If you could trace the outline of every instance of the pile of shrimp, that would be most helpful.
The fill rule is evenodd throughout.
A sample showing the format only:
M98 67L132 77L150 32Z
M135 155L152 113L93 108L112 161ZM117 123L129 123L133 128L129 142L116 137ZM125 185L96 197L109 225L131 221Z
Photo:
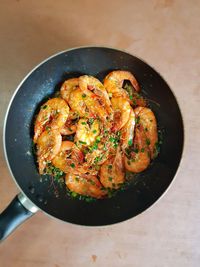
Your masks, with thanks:
M154 114L147 106L147 102L140 94L140 87L134 75L127 71L117 70L109 73L105 78L103 83L93 76L84 75L77 78L72 78L65 81L62 85L60 91L60 96L50 99L42 105L35 121L33 140L37 148L37 158L39 173L45 174L49 163L65 173L65 184L70 191L81 195L88 196L99 199L106 197L109 190L118 190L126 181L126 171L137 173L144 171L156 156L156 146L158 141L157 124ZM124 86L124 81L128 81L130 85Z

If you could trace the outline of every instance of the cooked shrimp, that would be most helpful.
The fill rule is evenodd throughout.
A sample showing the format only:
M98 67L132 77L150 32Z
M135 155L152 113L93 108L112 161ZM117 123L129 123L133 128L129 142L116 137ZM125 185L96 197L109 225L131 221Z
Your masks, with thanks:
M104 197L106 193L103 190L103 188L96 176L92 175L76 175L68 173L67 175L66 173L65 181L66 185L69 189L70 190L74 192L82 195L94 197L99 199L100 198Z
M39 173L42 174L43 174L44 170L46 167L47 163L53 159L59 152L61 147L62 138L60 134L59 130L53 130L49 131L45 131L41 134L37 140L37 156L39 167Z
M61 129L64 125L68 117L69 112L69 108L67 104L63 99L58 98L54 98L49 100L44 104L43 104L38 115L37 116L35 123L34 130L34 142L36 143L38 138L45 129L46 128L54 130L55 129Z
M111 100L112 106L115 113L114 116L114 130L118 131L119 130L127 123L130 115L131 109L131 107L128 101L122 97L112 97Z
M122 183L124 183L125 179L125 171L122 154L120 147L118 147L116 155L107 160L101 167L100 172L100 180L103 186L107 188L118 189Z
M75 133L77 128L77 126L75 125L68 125L70 126L64 125L62 129L61 127L61 132L60 130L61 135L70 135Z
M103 164L109 157L111 155L115 154L116 152L116 147L118 142L115 137L117 136L115 134L109 135L107 132L109 131L104 129L105 132L106 130L106 134L104 133L102 133L97 137L93 146L89 147L89 153L86 154L85 158L88 164L89 165L98 167L98 166Z
M102 106L104 106L109 115L112 112L111 103L107 92L102 83L96 78L92 76L84 75L79 77L79 85L81 89L86 95L90 97L91 95L91 90L94 94L93 97L94 99L96 95L97 102L98 100Z
M73 174L77 174L77 175L89 173L92 174L97 174L97 170L96 170L90 166L85 162L84 161L84 156L82 152L73 142L69 141L63 141L59 152L52 161L53 165L61 170L65 173L69 172Z
M122 149L124 151L130 146L133 144L134 134L135 124L135 120L136 120L134 111L131 109L130 115L128 121L121 130Z
M139 107L135 109L134 110L134 111L136 115L138 124L141 124L143 127L144 128L146 137L146 141L149 147L152 160L155 156L155 145L158 141L157 123L156 120L154 113L151 110L151 109L143 107Z
M146 143L146 136L143 127L136 127L135 132L135 136L134 140L133 149L126 152L125 159L124 158L125 164L125 168L129 171L136 173L138 173L144 171L148 166L150 162L150 157L149 152L150 154L149 148Z
M89 94L83 94L85 98L84 97L84 101L86 105L88 111L87 116L91 117L92 118L99 118L103 121L106 122L109 115L105 108L104 107L99 100L100 99L96 99L94 93L90 92L87 93Z
M73 78L66 80L62 85L60 90L62 98L68 102L69 100L69 99L71 92L79 87L79 79L77 78Z
M61 96L48 100L41 108L35 122L34 133L34 141L37 147L37 159L39 166L39 174L50 173L56 178L60 175L52 168L50 164L61 171L59 174L66 173L65 183L67 188L76 194L94 197L100 199L107 195L110 189L119 189L121 185L125 182L125 170L135 173L143 172L149 165L152 159L157 155L156 150L158 138L156 120L152 111L146 107L147 101L139 94L140 88L136 79L129 71L114 70L105 77L103 85L95 76L83 75L78 78L67 79L62 85L60 91ZM75 141L61 141L72 138Z
M85 158L88 164L88 165L93 166L97 166L102 164L108 159L109 155L109 150L105 151L102 150L104 149L96 149L91 152L92 153L87 153L87 154Z
M52 163L55 167L60 169L62 171L66 173L69 171L69 166L67 164L66 159L71 155L71 151L74 145L74 143L69 141L63 141L61 145L61 147L59 153L53 158Z
M123 71L117 70L118 71L113 71L108 74L104 80L104 86L107 91L114 96L120 96L127 97L127 92L122 88L123 84L124 81L126 80L130 81L130 82L136 91L139 92L140 88L138 83L136 79L131 73L127 71Z
M96 139L96 138L100 133L100 124L99 120L95 119L91 125L89 125L89 123L87 119L81 119L78 121L77 128L75 138L74 137L75 142L79 142L79 144L84 144L82 145L90 146Z
M85 96L79 87L71 92L69 96L68 103L72 111L76 112L80 117L84 117L86 114L86 109L87 107L85 101Z

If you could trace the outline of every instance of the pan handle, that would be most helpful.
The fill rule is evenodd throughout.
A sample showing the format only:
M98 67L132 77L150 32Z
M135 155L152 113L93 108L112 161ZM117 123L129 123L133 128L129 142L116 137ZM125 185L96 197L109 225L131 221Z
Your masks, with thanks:
M20 193L12 200L12 201L8 206L0 215L0 241L3 241L10 234L21 224L30 217L34 215L38 210L38 209L24 194Z

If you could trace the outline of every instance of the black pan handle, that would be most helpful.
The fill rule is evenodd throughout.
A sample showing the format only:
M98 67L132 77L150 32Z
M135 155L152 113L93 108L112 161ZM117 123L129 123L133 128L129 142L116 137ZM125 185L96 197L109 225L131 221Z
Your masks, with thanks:
M20 194L16 196L8 206L0 215L0 241L3 241L10 234L21 224L26 220L32 216L33 216L36 211L37 213L38 208L28 199L21 192Z

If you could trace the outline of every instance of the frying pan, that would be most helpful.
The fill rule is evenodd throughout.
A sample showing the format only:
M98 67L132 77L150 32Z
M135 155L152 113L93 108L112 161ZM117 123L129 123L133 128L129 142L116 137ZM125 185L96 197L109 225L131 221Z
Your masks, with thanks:
M183 148L183 125L181 113L175 97L166 82L155 70L143 61L125 52L110 48L102 47L81 47L59 53L45 60L30 72L19 85L12 98L7 111L4 127L4 148L5 156L10 172L21 192L0 215L0 241L5 238L20 224L39 210L53 217L69 223L90 226L97 226L114 224L131 218L144 211L157 201L170 185L178 168ZM36 161L32 149L32 142L34 118L38 111L38 107L56 92L60 87L63 81L69 78L87 74L95 76L102 81L105 76L112 70L118 69L132 72L140 84L142 93L149 101L150 105L156 116L159 127L163 134L163 140L159 156L154 161L147 170L136 176L134 175L128 188L118 193L113 197L92 202L70 198L67 193L65 188L57 184L52 185L51 177L41 177L38 173Z

